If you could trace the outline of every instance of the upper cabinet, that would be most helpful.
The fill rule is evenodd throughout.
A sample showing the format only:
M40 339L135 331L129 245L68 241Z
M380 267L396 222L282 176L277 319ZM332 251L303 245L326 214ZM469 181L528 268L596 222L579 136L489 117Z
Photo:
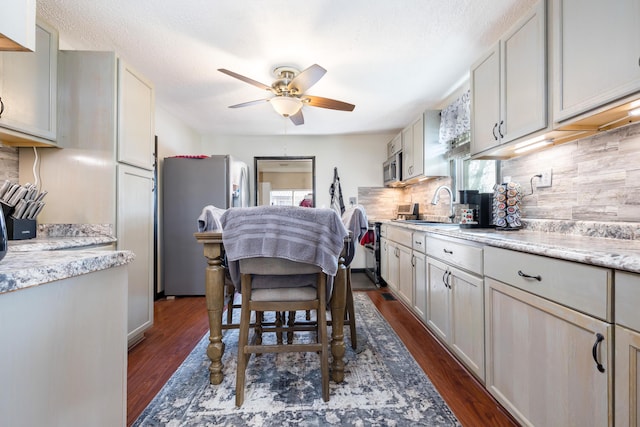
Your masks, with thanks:
M544 129L548 126L548 100L546 76L547 61L545 1L540 1L536 7L513 27L493 48L472 66L470 76L472 107L472 127L471 154L475 155L484 151Z
M35 52L0 52L0 141L6 145L25 146L48 146L55 145L56 137L57 72L58 34L56 30L43 23L38 23L35 27L35 35L36 45Z
M613 2L605 2L597 0L553 0L553 40L554 122L561 122L636 92L640 91L640 0L617 0Z
M36 38L35 34L36 20L36 0L3 0L2 9L2 14L0 14L0 51L34 51L36 48Z
M398 133L391 141L387 143L387 158L391 157L402 150L402 134Z
M408 126L401 132L402 144L402 180L406 183L411 183L423 177L427 177L444 176L448 175L448 165L444 156L445 148L439 142L440 112L436 110L427 110L416 120Z
M118 68L118 161L142 168L152 170L154 161L153 157L155 128L154 121L154 109L155 101L153 84L147 80L124 62L119 59Z

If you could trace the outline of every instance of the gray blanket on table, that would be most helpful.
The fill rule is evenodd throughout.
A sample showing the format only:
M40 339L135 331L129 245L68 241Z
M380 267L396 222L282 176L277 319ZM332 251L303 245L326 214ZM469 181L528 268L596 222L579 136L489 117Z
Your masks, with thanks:
M368 231L368 220L364 208L360 205L356 205L346 210L342 216L342 220L345 226L352 234L352 238L347 251L344 262L345 266L349 266L354 258L356 245Z
M220 219L223 230L223 241L231 277L235 284L239 286L239 259L258 257L274 257L312 264L321 268L323 272L330 276L337 274L338 260L344 245L344 239L348 233L341 219L336 212L330 209L307 208L303 207L261 206L257 207L227 209Z

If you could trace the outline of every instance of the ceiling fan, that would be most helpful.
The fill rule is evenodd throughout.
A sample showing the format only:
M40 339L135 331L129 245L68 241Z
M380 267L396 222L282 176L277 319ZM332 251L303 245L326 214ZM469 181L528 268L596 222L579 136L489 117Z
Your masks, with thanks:
M301 110L304 105L344 111L353 111L355 105L332 99L304 94L306 91L324 76L327 69L315 64L300 72L297 68L286 66L276 67L273 72L275 79L271 86L259 82L226 69L218 69L218 71L272 93L273 97L241 103L229 106L229 108L239 108L266 102L270 103L278 114L288 118L296 125L304 125L304 118Z

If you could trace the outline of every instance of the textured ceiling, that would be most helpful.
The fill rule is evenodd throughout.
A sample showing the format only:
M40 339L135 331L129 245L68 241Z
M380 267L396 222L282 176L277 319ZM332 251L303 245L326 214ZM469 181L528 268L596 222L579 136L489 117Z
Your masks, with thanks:
M467 77L470 64L486 51L537 0L268 0L37 0L38 15L59 30L63 48L113 50L156 85L156 103L202 134L272 135L287 134L315 135L390 132L402 128L423 110L436 106ZM276 114L268 103L230 110L229 105L268 97L264 91L218 72L217 68L225 68L269 85L273 82L272 70L277 66L288 65L303 69L315 63L328 70L323 78L308 90L308 94L336 99L357 105L353 112L334 111L307 106L303 108L305 124L298 127Z

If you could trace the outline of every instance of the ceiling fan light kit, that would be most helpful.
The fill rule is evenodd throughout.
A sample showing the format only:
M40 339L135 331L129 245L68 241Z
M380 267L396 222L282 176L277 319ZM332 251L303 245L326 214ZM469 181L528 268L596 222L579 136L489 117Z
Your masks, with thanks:
M286 66L278 67L273 70L276 80L269 86L226 69L218 69L218 71L272 93L273 97L261 100L246 102L229 106L229 108L245 107L267 101L271 103L275 111L282 116L288 118L296 125L305 124L301 109L304 104L314 107L345 111L353 111L355 105L327 98L318 97L303 94L325 75L326 70L319 65L315 64L300 72L295 68Z
M295 115L302 107L302 102L299 98L287 96L277 96L270 99L269 100L275 111L279 114L284 117L289 117Z

